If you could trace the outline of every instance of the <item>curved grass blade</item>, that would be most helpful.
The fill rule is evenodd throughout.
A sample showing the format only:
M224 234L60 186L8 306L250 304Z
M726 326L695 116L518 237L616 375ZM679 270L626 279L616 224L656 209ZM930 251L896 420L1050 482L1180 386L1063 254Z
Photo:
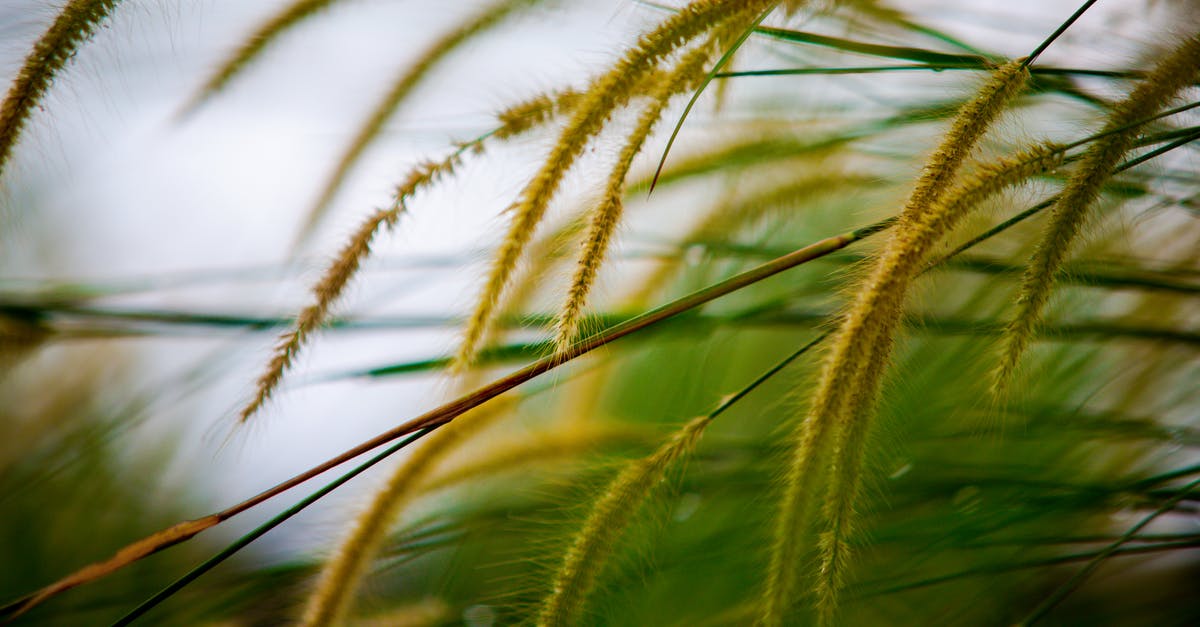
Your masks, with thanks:
M746 29L721 57L696 89L692 97L687 104L669 138L649 186L648 194L653 192L666 161L668 155L688 115L701 95L717 74L733 57L736 52L752 33L771 12L773 7L763 12L754 22L750 28Z

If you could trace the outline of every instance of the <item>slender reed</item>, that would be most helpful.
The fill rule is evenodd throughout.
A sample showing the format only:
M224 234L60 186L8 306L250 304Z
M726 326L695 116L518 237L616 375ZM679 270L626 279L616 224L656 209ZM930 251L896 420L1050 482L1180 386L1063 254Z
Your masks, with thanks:
M490 327L495 321L496 305L508 285L511 276L534 231L539 224L562 179L594 135L600 132L613 113L636 95L634 88L644 76L654 71L666 57L695 38L729 20L748 13L756 15L775 3L770 0L696 0L670 16L651 32L646 34L611 68L592 82L540 169L529 182L509 211L513 215L510 227L491 266L476 305L468 321L462 342L455 358L455 369L463 369L475 358Z
M670 74L652 90L648 97L650 101L640 115L634 129L629 135L608 177L600 204L594 211L584 239L573 278L555 324L555 349L561 353L575 340L587 299L623 212L626 178L634 160L661 117L672 96L692 88L697 80L704 76L705 66L714 55L716 41L711 38L685 55Z
M197 519L184 521L143 538L122 548L110 559L88 565L61 579L5 607L0 613L5 622L14 619L47 600L68 590L104 577L132 563L165 549L185 541L221 522L222 518L218 513Z
M116 7L121 0L71 0L61 10L45 33L38 39L11 85L0 108L0 177L2 175L25 125L48 91L56 76Z
M1111 177L1124 154L1133 147L1138 131L1133 122L1147 117L1166 105L1182 90L1200 79L1200 37L1193 36L1186 39L1163 58L1125 100L1115 106L1104 127L1105 135L1091 145L1074 171L1058 200L1023 277L1017 302L1017 310L1006 331L999 363L993 374L993 395L1002 396L1010 383L1022 356L1039 325L1057 276L1069 255L1072 246L1086 226L1090 208L1099 197L1103 186ZM1108 132L1115 129L1124 129L1119 132Z
M881 324L868 314L878 305L889 306L894 299L888 280L870 284L874 292L858 291L860 303L853 303L837 329L805 418L798 424L777 516L759 622L772 627L785 623L798 594L802 544L811 528L817 491L827 466L830 438L841 423L849 419L848 411L856 405L865 405L867 400L854 394L855 384L864 370L877 375L884 369L870 349ZM979 91L959 112L942 142L929 159L899 218L899 227L887 249L896 251L889 260L893 267L878 278L888 279L898 271L907 272L913 258L903 257L904 248L918 243L905 234L920 223L950 186L961 165L991 123L1021 91L1030 76L1020 60L1014 60L997 69ZM834 581L839 574L821 572L820 579ZM818 584L819 591L826 594L837 585Z

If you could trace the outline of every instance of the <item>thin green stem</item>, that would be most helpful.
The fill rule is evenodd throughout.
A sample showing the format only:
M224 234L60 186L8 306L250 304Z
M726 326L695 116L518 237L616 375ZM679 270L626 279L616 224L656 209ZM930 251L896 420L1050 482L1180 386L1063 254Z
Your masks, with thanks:
M169 598L199 577L235 554L257 539L305 509L345 483L431 432L434 428L428 428L411 435L334 480L243 536L220 552L196 567L114 622L112 627L119 627L129 624Z
M1024 60L1023 64L1026 68L1031 64L1057 39L1063 34L1092 6L1098 1L1096 0L1087 0L1082 6L1063 23L1050 35Z
M798 75L824 75L865 74L904 71L980 71L990 69L984 62L964 64L918 64L866 66L786 68L721 72L713 76L718 79L746 77L787 76ZM1037 67L1029 69L1033 75L1063 75L1123 79L1140 78L1145 74L1135 70L1100 70L1081 68Z
M752 33L773 10L773 7L763 12L739 37L723 54L695 90L670 135L649 186L648 195L653 192L664 167L669 153L688 115L702 94L723 67L727 65L737 51Z

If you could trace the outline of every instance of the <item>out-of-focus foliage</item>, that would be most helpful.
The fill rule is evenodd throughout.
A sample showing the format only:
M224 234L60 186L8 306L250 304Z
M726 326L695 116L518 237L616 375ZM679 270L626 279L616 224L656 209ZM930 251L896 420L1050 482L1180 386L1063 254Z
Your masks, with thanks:
M127 434L177 397L201 393L225 358L206 354L174 390L137 381L149 356L124 350L133 338L211 335L259 349L261 331L284 333L243 419L252 422L282 381L357 381L363 390L424 373L445 373L465 393L557 350L568 358L540 377L428 434L362 507L343 507L310 550L279 561L249 550L148 612L146 624L469 624L740 625L753 623L1186 625L1200 623L1197 577L1200 375L1200 248L1195 111L1161 112L1197 102L1194 75L1143 114L1129 104L1161 58L1184 58L1200 26L1188 3L1148 3L1149 23L1176 25L1121 42L1141 55L1111 54L1105 24L1083 18L1051 45L1089 53L1080 65L1034 59L1029 80L949 175L954 185L986 185L998 169L986 165L1041 141L1057 141L1065 160L1006 182L926 250L903 249L924 214L894 222L933 152L995 67L1028 53L1075 9L1005 39L946 29L905 3L699 1L684 6L620 5L645 17L644 36L611 55L611 64L500 112L494 129L477 129L395 182L398 192L347 239L297 319L254 302L164 311L115 300L154 284L19 285L0 293L0 592L13 601L172 523L200 515L166 470L206 481L203 461L176 462L193 434L156 434L171 446L147 446ZM510 144L550 160L513 177L513 198L480 210L514 220L476 309L439 316L333 316L340 295L379 242L438 199L432 191L471 183L463 168L493 166ZM581 3L502 0L465 7L460 25L414 56L364 122L313 211L299 206L294 223L308 235L358 160L389 158L366 150L422 83L441 77L443 59L502 53L511 18L548 26ZM41 602L15 624L95 624L115 619L222 547L208 533ZM1062 243L1066 262L1051 269L1052 303L1029 322L1036 332L1012 380L996 383L997 364L1026 306L1046 224L1061 213L1054 203L1098 157L1080 155L1118 136L1111 168L1099 172L1081 238ZM466 327L485 349L312 373L291 372L296 355L329 336ZM809 516L783 530L790 469L803 454L806 414L842 345L865 345L845 381L866 389L831 429ZM268 58L273 45L351 7L309 0L285 5L231 55L192 106L201 109L288 58ZM911 282L877 298L900 312L894 329L860 331L849 324L875 272L893 252L920 262ZM734 285L731 293L582 356L577 341L709 285ZM741 271L839 236L835 247L770 279L742 280ZM798 582L782 608L770 608L782 537L797 539L782 568ZM108 18L137 4L72 2L91 20L71 51ZM1 170L8 216L31 210L16 170ZM553 197L576 158L589 188L564 200ZM687 97L703 87L657 177L654 172ZM289 419L283 412L232 436L269 440ZM480 272L469 256L447 256L424 271ZM852 496L852 525L830 523L839 489ZM1018 23L964 4L966 23ZM29 102L29 114L51 126L58 111ZM840 542L845 546L845 573L827 574ZM862 459L861 479L839 483L852 459ZM236 272L190 278L215 284L240 280ZM411 3L413 11L458 11L440 3ZM274 498L297 502L308 485ZM883 367L877 401L868 380ZM857 444L850 423L869 426Z

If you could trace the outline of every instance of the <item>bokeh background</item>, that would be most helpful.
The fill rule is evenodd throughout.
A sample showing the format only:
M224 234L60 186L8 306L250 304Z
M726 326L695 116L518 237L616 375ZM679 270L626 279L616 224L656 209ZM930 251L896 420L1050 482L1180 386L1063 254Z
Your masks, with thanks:
M559 84L583 84L662 14L657 7L631 1L559 0L545 3L455 52L405 102L350 177L311 242L293 247L299 224L345 145L391 80L429 44L483 4L474 1L358 0L338 3L283 37L223 92L185 116L180 113L211 70L284 2L128 0L70 63L27 128L0 185L0 395L0 598L21 595L168 523L214 511L259 491L445 400L453 384L438 372L375 380L349 376L362 368L441 356L454 350L458 319L472 303L490 251L507 225L503 212L553 137L541 133L495 149L419 200L392 233L385 234L338 312L362 324L322 334L305 352L282 389L252 426L235 428L236 410L249 396L278 330L260 322L292 316L306 301L308 287L361 218L388 201L392 189L414 163L486 131L501 107ZM738 78L718 113L707 96L685 125L678 154L765 120L811 126L877 117L900 103L966 94L973 82L971 73L945 72L835 77ZM1044 55L1044 64L1116 70L1146 65L1145 49L1196 24L1192 2L1103 0ZM239 574L320 556L383 471L372 471L263 539L212 578L220 582L160 620L184 625L216 607L255 607ZM914 20L999 55L1024 55L1076 7L1072 1L943 2L906 0L893 3ZM29 623L91 624L118 612L290 502L286 496L92 589L73 592ZM636 205L596 302L613 303L695 216L692 205L716 192L700 184ZM2 0L0 4L0 76L7 83L57 10L57 2ZM751 39L738 69L865 62L860 58ZM1046 116L1006 121L1010 133L1075 136L1094 119L1062 102L1049 102ZM557 213L590 197L604 179L588 166L616 153L620 136L604 136L566 185ZM1174 354L1180 398L1157 415L1167 425L1195 419L1193 347ZM896 33L862 30L852 20L801 14L788 26L897 45L913 43ZM728 391L722 380L695 382L680 375L685 392L664 387L645 391L650 408L704 406L704 393ZM820 224L863 224L883 196L867 191L844 202L841 219L824 217L799 230L828 236ZM1194 224L1195 208L1150 223L1151 235ZM1083 78L1077 84L1101 96L1121 93L1111 81ZM1174 170L1195 173L1199 157L1185 149L1172 162ZM892 153L904 135L875 143L864 159ZM548 280L543 306L552 307L567 270ZM900 182L920 164L896 159L892 175ZM484 625L496 618L472 604L465 620ZM268 625L277 614L268 606L245 611ZM661 137L640 166L650 167L662 146ZM1179 315L1197 321L1194 304Z

